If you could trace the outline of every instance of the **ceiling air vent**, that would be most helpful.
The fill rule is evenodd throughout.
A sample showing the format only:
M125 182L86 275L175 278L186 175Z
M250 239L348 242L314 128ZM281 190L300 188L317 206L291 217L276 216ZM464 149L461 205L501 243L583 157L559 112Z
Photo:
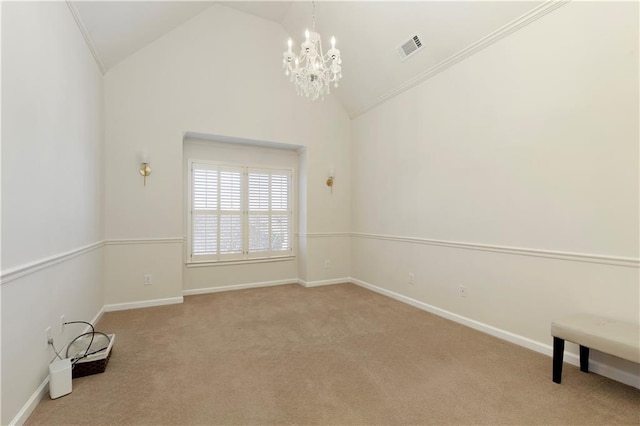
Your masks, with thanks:
M419 51L423 46L421 41L418 35L414 35L411 39L402 44L398 49L398 52L402 61L404 61Z

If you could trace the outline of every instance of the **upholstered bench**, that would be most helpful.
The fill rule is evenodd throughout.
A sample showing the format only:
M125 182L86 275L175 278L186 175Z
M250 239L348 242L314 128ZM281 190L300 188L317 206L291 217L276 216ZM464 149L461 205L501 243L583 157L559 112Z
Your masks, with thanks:
M564 347L565 340L578 344L580 348L580 368L582 372L588 372L589 348L640 364L640 324L619 321L586 314L579 314L561 320L553 321L551 327L551 334L554 338L553 355L553 382L561 383Z

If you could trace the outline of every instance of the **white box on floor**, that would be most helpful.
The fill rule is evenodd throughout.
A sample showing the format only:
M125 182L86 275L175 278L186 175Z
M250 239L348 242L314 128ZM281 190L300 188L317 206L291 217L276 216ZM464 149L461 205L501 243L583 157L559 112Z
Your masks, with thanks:
M72 392L72 368L70 359L64 359L60 360L57 360L49 365L49 390L51 399L55 399L68 394Z

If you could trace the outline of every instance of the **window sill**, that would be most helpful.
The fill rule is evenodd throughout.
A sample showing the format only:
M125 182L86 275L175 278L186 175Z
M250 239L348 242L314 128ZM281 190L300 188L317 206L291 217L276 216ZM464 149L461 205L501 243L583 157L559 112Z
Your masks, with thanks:
M248 264L269 263L276 262L291 261L295 260L295 256L281 256L283 257L262 258L241 260L221 261L188 262L186 262L186 267L189 268L219 266L241 265Z

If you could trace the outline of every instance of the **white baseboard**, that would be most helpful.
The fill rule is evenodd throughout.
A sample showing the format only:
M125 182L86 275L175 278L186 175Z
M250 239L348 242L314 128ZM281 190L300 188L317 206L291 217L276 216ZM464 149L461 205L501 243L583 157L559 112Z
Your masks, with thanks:
M167 305L174 304L179 304L183 303L183 296L168 298L132 302L105 305L103 309L106 312L134 309Z
M184 290L182 295L187 296L205 294L229 291L273 286L290 284L294 284L298 282L297 278L291 278L291 279L272 281L230 285L197 289Z
M639 370L639 375L635 375L631 373L615 368L597 361L589 360L589 371L636 388L640 390L640 367ZM574 359L569 362L573 365L579 366L579 356L574 354L568 354L565 351L565 356L570 355Z
M420 309L450 320L510 342L547 355L552 355L553 347L533 340L471 319L439 308L400 294L368 283L357 279L352 278L351 282L358 285Z
M491 326L480 322L442 309L403 295L371 284L351 277L348 281L378 293L455 322L537 352L552 357L553 353L553 346ZM640 389L640 376L635 375L596 361L590 360L589 365L589 371L636 388ZM580 365L579 355L565 351L564 357L564 361L576 366ZM551 380L551 363L549 369L549 380Z
M100 320L105 312L106 312L106 306L103 306L91 321L91 324L95 326Z
M9 422L9 426L15 426L24 424L40 402L44 399L48 392L49 375L45 379L36 390L25 404L19 411L13 419Z
M11 426L15 426L24 424L40 402L46 397L48 390L49 376L47 375L42 383L38 387L25 404L19 411L9 424ZM103 306L94 317L91 322L94 326L100 319L105 311L105 307ZM66 345L60 350L61 354ZM87 332L90 328L87 325Z
M296 283L305 287L314 287L337 284L347 283L351 282L351 278L343 278L327 280L313 281L309 282L295 278L290 279L274 281L250 283L197 289L184 290L182 295L187 296L237 290L255 288L292 284Z
M336 279L325 280L311 281L306 281L298 279L297 282L304 287L310 288L311 287L316 287L329 285L349 283L353 281L351 278L340 278Z

